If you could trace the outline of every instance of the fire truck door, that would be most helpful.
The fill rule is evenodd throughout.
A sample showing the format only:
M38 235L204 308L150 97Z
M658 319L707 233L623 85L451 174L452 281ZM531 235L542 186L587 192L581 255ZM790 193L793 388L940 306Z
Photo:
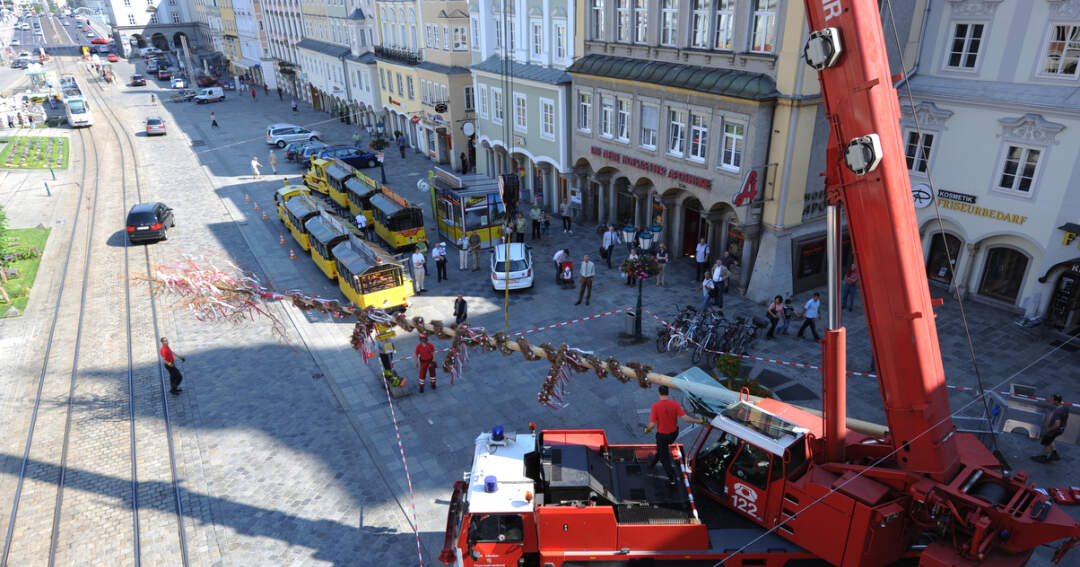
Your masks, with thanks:
M731 507L759 523L765 523L770 466L773 454L744 442L728 471L725 483L725 492L730 499Z
M523 553L524 537L523 518L517 514L479 514L471 517L468 532L468 546L464 559L465 565L480 565L494 567L516 567Z

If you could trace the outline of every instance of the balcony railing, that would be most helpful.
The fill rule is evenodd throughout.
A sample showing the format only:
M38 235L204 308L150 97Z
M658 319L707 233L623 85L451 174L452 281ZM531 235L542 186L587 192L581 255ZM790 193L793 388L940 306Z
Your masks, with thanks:
M422 57L420 52L407 49L397 48L392 48L380 46L375 46L374 50L376 57L390 60L410 65L415 65L422 62Z

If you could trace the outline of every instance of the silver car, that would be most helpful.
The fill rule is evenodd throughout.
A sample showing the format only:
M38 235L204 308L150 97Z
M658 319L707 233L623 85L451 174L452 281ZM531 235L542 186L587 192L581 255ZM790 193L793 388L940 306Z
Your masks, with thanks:
M305 141L318 141L321 133L303 127L291 124L281 123L268 126L266 132L266 140L269 145L275 145L280 148L284 148L288 144L292 142Z

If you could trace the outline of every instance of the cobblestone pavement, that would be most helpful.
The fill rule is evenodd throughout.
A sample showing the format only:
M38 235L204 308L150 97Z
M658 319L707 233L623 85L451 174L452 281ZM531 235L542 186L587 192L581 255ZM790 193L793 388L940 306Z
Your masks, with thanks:
M290 328L284 341L274 337L265 321L237 327L199 323L182 309L164 309L160 329L185 356L185 392L173 402L192 564L415 565L416 547L411 533L407 487L381 382L348 345L351 324L278 304L267 307ZM135 130L146 115L162 114L171 132L161 139L136 138L146 192L178 210L178 228L166 242L149 247L156 262L170 262L184 253L215 253L255 272L266 284L336 298L340 295L288 236L285 247L277 243L282 229L271 209L267 221L245 195L265 209L284 174L294 179L302 172L281 159L278 176L252 180L248 164L253 155L269 166L263 132L267 123L288 121L318 128L328 143L347 141L352 128L304 106L296 115L273 93L254 102L231 95L225 103L203 106L184 104L149 105L147 92L163 92L153 86L143 89L114 88L109 100ZM414 365L400 363L414 394L395 403L414 488L426 564L435 562L441 544L450 485L469 467L474 435L498 423L517 430L534 420L542 427L604 427L615 442L648 441L640 432L655 393L581 374L571 380L569 406L558 411L538 405L535 396L547 367L514 357L474 353L454 386L442 375L439 390L417 395ZM996 385L1021 370L1015 381L1080 400L1080 386L1065 373L1080 363L1080 354L1063 349L1050 353L1049 340L1019 333L1012 323L1016 316L971 302L965 304L985 386ZM622 284L616 271L600 267L591 305L573 306L577 292L556 286L548 260L557 248L570 248L573 258L595 253L599 243L593 226L575 226L575 234L563 234L556 224L550 243L531 243L538 272L535 289L510 294L508 330L518 331L633 305L636 291ZM690 366L689 355L657 354L651 342L634 345L617 340L628 318L622 313L527 335L530 342L564 343L624 360L639 360L671 375ZM453 297L461 291L469 302L471 323L496 331L505 328L502 295L491 291L486 272L460 272L452 252L448 282L428 281L429 293L414 298L409 314L450 320ZM951 385L975 385L954 300L936 310L945 367ZM700 303L691 264L681 261L669 267L668 287L644 286L644 309L669 318L679 305ZM818 372L756 362L752 371L787 400L818 406ZM4 381L33 374L42 321L0 322L0 348L13 347L20 353L13 365L3 362ZM428 199L414 189L416 180L426 175L431 164L412 152L402 159L388 152L389 185L424 208L432 242L437 242ZM755 355L817 364L818 344L790 336L755 344ZM854 417L882 421L880 396L872 378L849 378L849 413ZM849 367L865 371L871 363L865 324L860 308L844 315L849 331ZM1033 480L1050 485L1078 484L1071 466L1080 453L1068 445L1061 465L1033 469ZM1002 448L1016 464L1030 469L1026 456L1038 450L1033 440L1003 435ZM730 294L724 303L727 315L760 315L765 307ZM17 209L14 220L52 223L64 211ZM395 338L399 356L410 354L416 343L414 335ZM168 493L167 481L155 477L146 490ZM138 372L156 376L152 352ZM160 416L160 408L140 407L149 421ZM955 410L971 398L957 392L952 397ZM652 337L656 320L645 319L645 334ZM209 112L215 112L221 129L210 129ZM145 337L137 338L141 349L152 349ZM15 202L3 188L0 203ZM6 447L7 463L20 454ZM288 260L289 247L297 251L297 260ZM12 339L8 326L26 338ZM144 313L139 326L150 329ZM1035 564L1046 561L1041 550Z

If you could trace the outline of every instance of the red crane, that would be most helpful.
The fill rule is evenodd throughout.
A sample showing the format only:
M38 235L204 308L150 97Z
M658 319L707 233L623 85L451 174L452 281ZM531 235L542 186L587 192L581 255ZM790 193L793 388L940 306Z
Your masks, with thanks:
M593 563L607 565L779 565L810 559L839 566L878 567L909 558L926 567L1023 565L1036 547L1060 541L1054 560L1059 562L1080 538L1080 525L1028 482L1026 473L1005 474L995 456L973 435L957 432L951 414L900 131L900 111L888 64L877 0L805 0L810 34L804 57L817 70L830 127L826 177L831 256L836 257L840 205L845 210L860 277L889 434L868 436L845 428L845 330L839 323L835 297L823 346L824 420L776 400L739 401L716 413L691 447L674 446L673 455L684 467L685 488L672 489L642 466L653 446L609 444L603 430L545 431L514 436L497 431L477 437L473 468L467 480L455 483L442 559L466 566L492 564L555 567ZM829 286L835 296L838 265L832 261Z

